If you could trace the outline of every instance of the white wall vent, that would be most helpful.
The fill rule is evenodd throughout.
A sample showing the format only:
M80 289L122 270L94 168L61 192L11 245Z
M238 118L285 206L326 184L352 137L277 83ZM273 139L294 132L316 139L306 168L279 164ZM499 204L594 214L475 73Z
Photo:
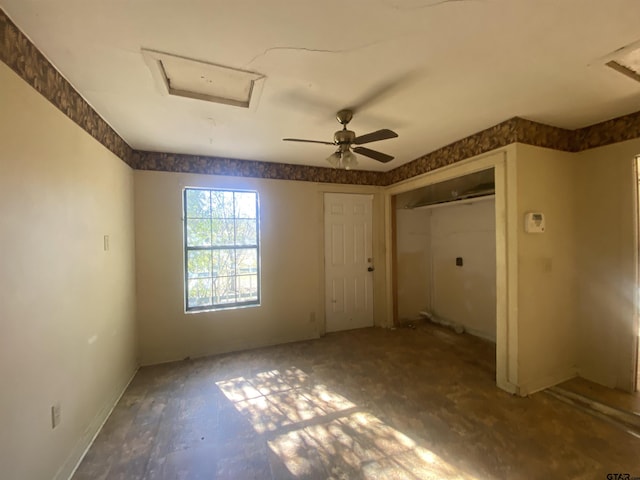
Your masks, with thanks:
M155 51L142 49L142 52L146 62L150 68L156 82L167 94L240 107L249 108L255 93L257 82L264 79L264 75L257 73L205 62Z

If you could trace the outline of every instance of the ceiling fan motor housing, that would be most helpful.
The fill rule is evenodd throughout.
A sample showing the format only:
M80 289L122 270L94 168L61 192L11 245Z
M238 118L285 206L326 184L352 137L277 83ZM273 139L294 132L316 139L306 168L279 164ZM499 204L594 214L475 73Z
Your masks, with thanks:
M350 146L350 145L354 143L356 137L354 132L350 130L344 129L338 131L334 133L334 143L339 146L341 151L347 150Z
M350 122L353 117L353 112L348 109L344 109L337 112L336 117L338 121L340 124L345 126Z

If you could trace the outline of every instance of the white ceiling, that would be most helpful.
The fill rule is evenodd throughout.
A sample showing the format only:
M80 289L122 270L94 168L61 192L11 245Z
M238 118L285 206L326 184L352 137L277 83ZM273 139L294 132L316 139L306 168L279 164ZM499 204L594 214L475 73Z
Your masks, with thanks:
M332 146L283 142L284 136L329 141L339 126L334 114L343 107L361 105L349 127L359 135L385 127L398 132L399 138L366 145L397 157L387 165L359 156L361 169L387 171L447 144L512 117L517 116L565 128L577 128L640 110L640 84L604 66L604 58L619 48L640 41L640 0L269 0L0 0L0 6L112 127L135 149L323 166ZM260 73L266 76L253 108L247 109L166 95L157 85L141 53L144 48Z

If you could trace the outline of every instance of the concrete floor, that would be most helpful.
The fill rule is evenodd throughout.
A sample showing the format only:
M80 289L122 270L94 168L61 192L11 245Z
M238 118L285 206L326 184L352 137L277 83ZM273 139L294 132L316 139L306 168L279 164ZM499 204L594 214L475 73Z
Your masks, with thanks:
M512 396L495 388L495 345L468 335L459 335L440 327L424 324L414 329L366 329L327 335L323 339L140 369L77 471L73 479L281 479L298 478L343 480L364 478L387 479L606 479L608 473L629 473L631 477L640 476L640 439L541 392L526 399Z

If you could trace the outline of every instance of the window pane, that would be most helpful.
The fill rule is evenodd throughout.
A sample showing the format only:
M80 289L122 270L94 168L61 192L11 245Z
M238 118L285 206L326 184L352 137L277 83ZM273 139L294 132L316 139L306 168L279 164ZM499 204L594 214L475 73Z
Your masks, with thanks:
M191 219L187 219L187 245L192 247L195 246L211 246L211 220Z
M187 217L192 218L209 218L211 215L211 208L210 191L206 190L199 190L187 189L186 194Z
M214 286L214 296L213 301L217 304L225 304L236 303L235 278L237 277L218 277L213 280Z
M185 244L187 309L201 309L221 307L232 307L240 303L259 303L259 243L258 220L259 216L257 192L225 190L186 188L184 195Z
M189 280L188 285L188 307L195 307L199 306L210 305L212 301L212 279L198 279L196 280Z
M220 246L230 246L234 245L234 221L231 219L227 220L219 219L213 219L213 229L212 227L213 235L213 245Z
M217 250L213 252L213 269L214 277L221 277L232 276L236 274L235 257L235 251L231 249L227 250Z
M256 273L258 265L257 253L257 249L239 249L236 251L237 261L237 275L252 273Z
M256 193L250 192L235 192L235 218L249 218L256 219Z
M234 207L233 192L229 191L211 191L212 213L212 218L224 218L229 219L234 218Z
M212 251L188 251L188 274L189 278L208 277L212 276Z
M236 220L236 238L235 245L256 245L257 243L256 220Z
M237 286L238 302L242 302L254 300L257 300L258 296L257 281L257 275L244 275L236 277L237 282Z

